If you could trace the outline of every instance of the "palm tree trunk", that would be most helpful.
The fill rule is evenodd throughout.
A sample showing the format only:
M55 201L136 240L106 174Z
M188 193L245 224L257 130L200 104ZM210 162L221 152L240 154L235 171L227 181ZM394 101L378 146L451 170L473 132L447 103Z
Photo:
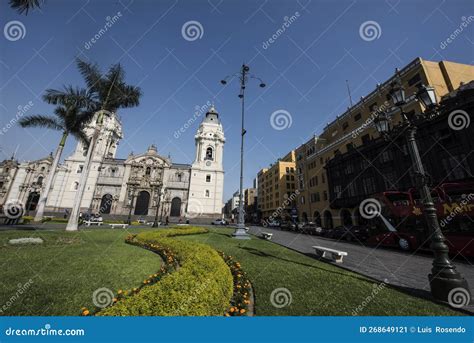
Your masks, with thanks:
M102 128L103 120L103 111L98 112L98 117L96 121L96 125L90 142L81 177L79 181L79 187L74 200L73 206L69 220L65 231L78 231L78 225L80 209L88 178L91 164L92 163L93 155L97 142L99 134Z
M44 215L44 211L49 193L51 188L52 184L57 168L59 161L63 151L68 134L67 132L63 132L61 140L57 148L53 162L51 166L51 169L47 177L46 184L44 189L40 197L36 214L34 220L38 222L42 220Z

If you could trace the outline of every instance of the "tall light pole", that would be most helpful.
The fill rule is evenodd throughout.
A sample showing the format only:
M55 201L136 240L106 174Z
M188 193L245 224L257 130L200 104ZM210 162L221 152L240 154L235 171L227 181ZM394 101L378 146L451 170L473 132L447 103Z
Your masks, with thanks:
M416 116L404 112L403 107L406 103L405 92L399 77L393 84L389 93L395 106L399 108L403 122L407 129L407 135L406 137L409 153L416 178L416 186L418 191L422 198L423 204L423 210L431 239L431 243L430 247L434 254L434 258L431 272L428 276L433 297L438 300L445 302L452 301L453 293L463 290L464 294L469 294L469 287L467 282L457 270L448 257L449 250L439 224L437 214L428 184L428 176L424 169L416 141L417 120ZM417 94L418 100L422 102L426 109L425 114L436 107L437 103L434 88L423 86ZM375 120L375 125L377 130L387 138L390 130L388 113L381 113Z
M248 74L250 69L248 65L243 64L239 72L231 76L232 78L238 75L240 82L240 92L238 96L241 100L241 137L240 160L240 181L239 202L239 206L238 221L235 232L233 233L233 237L239 239L249 239L250 237L247 233L245 229L244 209L243 198L243 170L244 148L244 137L246 132L244 124L245 112L245 90L247 82L249 77L259 80L260 82L259 86L262 88L265 87L265 83L259 78L253 75ZM221 80L221 84L226 85L228 77L224 78L226 79Z

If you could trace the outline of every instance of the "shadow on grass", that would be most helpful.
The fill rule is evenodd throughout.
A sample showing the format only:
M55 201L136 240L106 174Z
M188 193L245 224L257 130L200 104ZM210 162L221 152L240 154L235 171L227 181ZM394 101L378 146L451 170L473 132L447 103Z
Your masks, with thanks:
M375 282L374 281L361 276L360 277L347 271L346 273L328 269L314 265L295 261L266 253L266 252L250 247L238 247L241 249L245 250L251 254L262 257L274 258L286 262L296 264L314 269L318 270L348 277L361 281L363 281L371 284ZM303 255L314 258L317 256L304 254Z

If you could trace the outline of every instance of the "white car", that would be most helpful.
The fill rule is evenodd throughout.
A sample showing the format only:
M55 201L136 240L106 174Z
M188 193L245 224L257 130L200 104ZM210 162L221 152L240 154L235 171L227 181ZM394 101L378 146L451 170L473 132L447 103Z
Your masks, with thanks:
M218 219L214 220L211 224L214 225L228 225L228 222L224 219Z

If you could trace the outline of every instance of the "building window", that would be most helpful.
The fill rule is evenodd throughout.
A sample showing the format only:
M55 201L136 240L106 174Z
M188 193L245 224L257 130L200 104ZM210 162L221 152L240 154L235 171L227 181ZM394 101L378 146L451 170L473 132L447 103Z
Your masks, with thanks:
M72 186L73 191L74 190L78 190L79 182L75 181Z
M151 174L151 169L152 168L148 167L147 166L145 174L148 176Z
M362 117L361 113L359 113L354 116L354 121L359 121Z
M370 136L371 135L367 134L361 137L362 140L362 144L367 144L370 140Z
M349 124L348 122L344 122L342 126L343 130L346 130L348 128Z
M421 81L421 78L419 74L417 72L417 74L413 76L413 77L408 80L408 84L410 87L415 85Z
M301 204L305 204L305 197L303 196L301 196L300 200Z
M352 151L350 150L354 149L354 143L350 143L346 144L346 147L347 151Z
M43 176L39 176L37 180L37 185L40 186L42 185L43 181Z
M208 160L213 160L213 151L212 147L208 147L206 150L206 155L205 159Z
M209 190L206 190L205 192L205 196L208 197L210 197L210 193Z
M321 173L321 178L323 185L325 182L325 177L324 173L322 175Z
M206 175L206 182L211 182L211 175L207 174L209 175Z
M82 173L83 169L83 165L79 165L77 170L76 173Z
M326 202L328 200L328 196L327 191L324 191L323 194L323 198Z

